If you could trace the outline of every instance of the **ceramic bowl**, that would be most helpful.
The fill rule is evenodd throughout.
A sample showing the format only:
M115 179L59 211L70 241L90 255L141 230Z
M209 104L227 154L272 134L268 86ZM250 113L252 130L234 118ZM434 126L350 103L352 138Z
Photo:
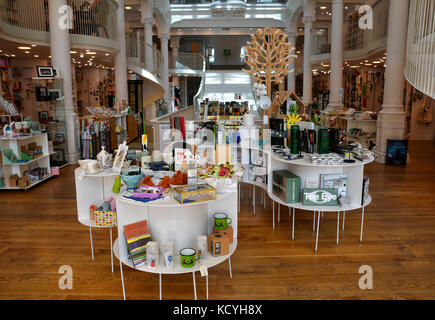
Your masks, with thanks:
M121 178L126 185L128 189L133 189L137 187L141 181L143 177L142 173L139 168L140 174L130 175L128 174L131 172L138 172L138 169L132 169L130 170L126 170L122 171L121 176Z

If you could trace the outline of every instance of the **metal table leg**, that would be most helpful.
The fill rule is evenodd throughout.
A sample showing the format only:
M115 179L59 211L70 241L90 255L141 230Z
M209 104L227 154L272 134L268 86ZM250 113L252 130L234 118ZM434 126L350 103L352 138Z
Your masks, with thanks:
M254 216L256 214L255 201L255 186L253 186L253 212Z
M339 235L340 223L339 225L340 219L340 211L338 211L337 214L337 246L339 243Z
M273 229L275 229L275 203L272 199L273 213Z
M207 272L206 279L206 297L207 301L209 299L209 295L208 282L208 274Z
M112 233L112 229L110 226L110 245L111 257L111 261L112 273L114 272L113 257L113 248Z
M316 217L316 211L314 211L313 214L313 233L315 231L315 227Z
M232 280L232 273L231 262L231 258L230 256L228 260L229 264L229 271L230 277Z
M292 223L292 240L294 240L295 223L295 208L293 208Z
M121 259L120 261L119 259L120 265L121 280L122 284L123 296L124 300L126 300L125 288L124 283L123 271Z
M344 211L343 216L342 229L343 231L345 227L345 223L346 211Z
M280 203L278 203L278 224L280 221Z
M193 281L194 293L194 297L196 301L197 299L196 284L195 273L194 271L193 274Z
M365 207L363 207L362 210L361 226L360 241L361 242L362 242L363 232L364 216L365 211Z
M159 286L160 300L162 300L162 275L163 274L159 273Z
M316 253L318 249L318 238L319 234L320 220L320 216L321 214L319 210L317 221L317 227L316 240L315 249Z
M93 244L92 231L92 227L89 227L90 231L90 238L91 248L91 252L92 260L94 260L94 253Z

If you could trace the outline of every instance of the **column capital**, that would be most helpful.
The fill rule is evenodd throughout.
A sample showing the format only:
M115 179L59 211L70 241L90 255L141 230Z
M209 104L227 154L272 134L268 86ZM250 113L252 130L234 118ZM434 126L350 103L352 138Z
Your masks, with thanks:
M162 40L169 40L170 38L170 34L168 33L159 33L158 37Z
M141 21L144 25L145 27L150 26L152 27L154 24L154 18L150 16L142 16Z
M315 21L316 20L314 16L303 16L303 17L302 21L305 26L308 27L312 27L312 26Z
M173 49L179 49L180 47L180 43L181 37L179 36L171 36L170 41L170 47Z

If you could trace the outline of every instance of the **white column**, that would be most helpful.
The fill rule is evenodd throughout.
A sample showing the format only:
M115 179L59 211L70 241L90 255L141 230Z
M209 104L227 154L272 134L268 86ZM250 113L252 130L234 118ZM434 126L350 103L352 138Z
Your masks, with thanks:
M180 37L174 36L172 36L170 40L170 46L172 50L172 68L175 69L176 69L176 63L178 59L178 55L180 46Z
M66 160L71 163L76 163L79 159L79 154L77 136L79 128L75 128L78 121L78 117L74 110L73 97L71 62L69 28L62 22L65 22L65 12L62 7L67 6L67 0L49 0L49 12L50 38L51 60L54 67L58 68L61 78L63 78L63 89L65 109L65 116L67 141Z
M307 105L313 103L312 94L312 75L311 56L312 52L311 37L311 30L313 23L315 20L314 16L303 16L304 30L304 49L303 72L303 95L302 99L303 103Z
M287 91L291 92L295 92L296 88L295 87L295 79L296 73L295 68L296 64L295 62L296 58L295 56L291 62L290 61L289 68L287 88ZM288 40L295 49L293 51L294 55L296 51L296 44L297 32L289 32L288 35Z
M332 27L331 42L330 81L330 98L327 111L333 112L342 109L343 105L340 99L340 90L343 86L343 15L343 0L332 0Z
M117 40L119 47L119 51L116 55L115 60L116 102L121 104L124 99L128 104L127 69L126 45L125 32L125 23L124 4L125 0L117 0L118 5L117 16Z
M378 113L377 130L377 139L375 151L378 161L384 164L386 155L387 139L403 139L406 128L406 117L403 104L403 92L405 84L405 80L403 72L406 60L407 26L409 6L409 0L402 0L400 1L390 1L389 10L387 49L387 55L385 75L384 96L382 110Z
M159 36L161 43L161 51L163 60L163 64L161 70L161 78L165 92L164 95L164 99L166 102L166 106L167 110L169 113L170 99L172 99L170 90L169 89L169 59L168 48L169 34L167 33L163 33L159 35Z
M145 65L147 70L151 72L155 71L154 70L153 55L153 26L154 22L153 15L153 5L152 1L148 0L141 0L141 6L142 22L144 25L145 55Z

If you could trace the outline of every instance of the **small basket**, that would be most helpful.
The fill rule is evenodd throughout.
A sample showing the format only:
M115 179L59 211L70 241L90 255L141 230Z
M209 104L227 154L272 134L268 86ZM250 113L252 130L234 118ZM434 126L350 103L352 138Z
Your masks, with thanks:
M105 227L116 227L117 225L117 215L116 211L107 211L95 210L94 213L94 221L96 226Z

